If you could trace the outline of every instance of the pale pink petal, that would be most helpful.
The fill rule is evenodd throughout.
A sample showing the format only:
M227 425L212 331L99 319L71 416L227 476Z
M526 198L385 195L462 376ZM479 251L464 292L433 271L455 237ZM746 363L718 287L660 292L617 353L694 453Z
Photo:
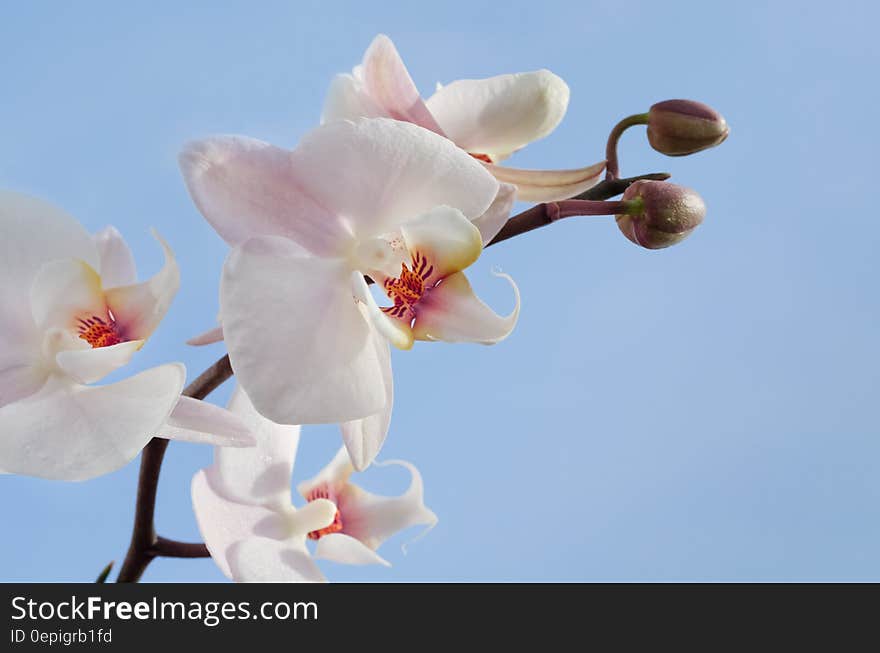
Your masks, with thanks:
M256 444L255 434L247 424L235 413L204 401L181 396L170 416L157 435L169 439L191 442L210 444L220 447L244 447L250 449Z
M165 262L163 268L147 281L132 285L115 287L105 292L106 303L112 312L121 331L129 339L140 339L145 340L150 337L164 317L180 286L180 272L174 255L167 243L154 230L153 234L164 250Z
M77 319L95 316L107 321L107 311L100 277L94 268L82 260L68 258L45 263L36 275L31 286L31 305L34 322L42 329L56 328L73 329L77 326Z
M343 532L357 539L370 549L375 550L387 539L396 533L415 525L425 525L432 528L437 522L437 516L424 505L423 481L419 471L409 462L397 460L392 460L375 464L383 466L392 465L402 466L411 473L411 484L403 495L396 497L386 497L373 494L353 485L348 485L345 495L339 498L338 505L343 517Z
M49 383L36 395L0 408L0 468L6 472L59 480L84 480L114 471L129 462L158 431L177 402L185 377L183 365L168 364L147 370L117 383L95 387L57 382Z
M400 226L400 232L409 250L418 261L413 260L414 272L422 275L428 285L437 280L466 268L478 259L482 251L482 239L478 228L458 210L445 206L438 206Z
M94 348L88 347L80 349L69 349L58 352L55 357L58 367L79 383L88 384L97 382L112 372L128 363L136 352L144 345L144 340L133 340L105 347Z
M517 199L534 202L549 202L572 198L599 183L605 168L605 161L579 169L561 170L528 170L490 164L483 164L499 181L514 184L517 188Z
M348 74L340 74L333 77L324 105L321 118L322 123L345 119L352 120L363 117L371 118L376 117L391 117L368 94L361 81Z
M224 337L222 327L218 326L213 328L186 341L186 344L193 346L202 346L212 344L223 341Z
M189 143L180 155L180 165L185 181L196 206L221 237L233 246L257 235L279 235L288 237L317 255L329 255L343 251L352 239L341 219L311 196L309 186L311 178L295 165L290 152L261 141L244 137L226 136ZM326 161L325 167L331 167L338 162Z
M137 278L136 267L132 252L117 229L112 226L108 226L93 236L99 255L99 271L104 288L135 284Z
M554 130L565 115L569 99L569 89L563 80L549 71L542 70L534 72L502 75L486 79L467 79L455 81L439 89L426 103L428 108L447 136L460 147L471 153L488 155L494 162L501 160L529 143L544 137Z
M300 427L276 424L257 413L249 399L240 386L236 386L227 408L234 413L250 428L256 441L256 446L242 449L216 448L214 456L213 477L216 490L230 500L275 508L289 507L291 503L291 479L300 433Z
M475 295L464 273L457 273L446 278L422 298L418 306L418 313L413 327L415 338L423 340L439 340L449 342L473 342L485 344L494 344L505 338L511 333L517 322L520 308L520 297L518 289L510 277L502 273L495 273L510 283L515 295L516 304L512 312L506 316L498 315Z
M506 223L510 216L516 198L516 186L506 183L501 183L496 198L484 214L472 220L473 224L478 228L484 246L492 240Z
M391 118L416 124L443 136L442 130L423 101L400 56L391 40L386 35L380 35L375 38L364 55L361 73L367 92L373 101Z
M390 563L357 539L343 533L332 533L321 537L318 541L315 549L314 558L319 559L324 559L343 564L358 565L379 564L390 568Z
M275 422L287 424L335 423L357 419L380 412L388 400L382 382L382 364L371 342L371 328L352 296L349 267L343 261L304 257L290 241L276 237L259 237L231 251L224 268L220 292L222 321L225 339L236 376L258 411Z
M495 198L499 184L479 163L448 140L412 124L379 118L327 123L306 135L292 155L295 175L316 202L348 220L350 230L361 240L392 232L400 225L441 204L458 209L469 219L483 214Z

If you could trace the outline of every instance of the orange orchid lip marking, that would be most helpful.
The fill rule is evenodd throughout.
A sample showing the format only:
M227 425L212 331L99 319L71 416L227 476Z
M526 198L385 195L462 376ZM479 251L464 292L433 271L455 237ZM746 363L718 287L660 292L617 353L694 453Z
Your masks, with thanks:
M324 528L314 531L308 532L308 539L317 540L326 535L343 531L343 525L340 511L337 509L332 523ZM322 485L310 491L306 498L308 502L321 498L333 501L334 500L326 485Z
M487 163L493 163L492 159L489 155L481 153L469 153L472 157L480 161Z
M434 266L429 263L427 258L419 252L412 253L410 268L406 263L401 263L401 275L396 278L387 278L383 284L386 294L395 304L391 307L382 307L381 310L392 317L402 319L407 316L411 318L415 316L414 307L426 292L426 282L434 272Z
M93 316L83 318L78 318L77 323L78 337L86 341L94 348L99 348L112 346L126 341L120 334L120 330L115 320L112 316L108 315L107 321L98 316Z

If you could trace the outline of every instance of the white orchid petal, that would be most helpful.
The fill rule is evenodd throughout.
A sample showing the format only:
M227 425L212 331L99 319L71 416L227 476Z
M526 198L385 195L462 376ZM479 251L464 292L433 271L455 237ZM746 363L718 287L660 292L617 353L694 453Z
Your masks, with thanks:
M65 212L42 200L18 193L0 190L0 278L3 282L0 286L0 342L0 355L5 346L15 347L15 343L7 339L10 332L25 333L33 329L30 301L30 293L33 280L44 264L58 259L77 258L93 268L99 267L98 253L91 236L77 221Z
M343 533L333 533L323 536L318 540L313 558L330 560L337 563L353 565L360 565L377 564L390 567L390 563L357 539Z
M514 184L517 188L517 199L534 202L544 202L557 201L573 197L596 185L601 179L606 166L604 161L580 169L560 170L528 170L490 164L483 164L499 181Z
M496 198L484 214L472 220L473 224L477 227L480 233L483 246L487 245L498 233L508 220L517 196L517 187L508 183L501 183Z
M482 239L478 228L459 211L447 206L438 206L400 226L400 232L410 252L422 254L425 269L422 274L427 275L430 269L434 271L424 278L428 283L464 269L477 260L482 252ZM420 273L419 268L413 272Z
M547 135L555 129L565 115L569 99L569 88L563 80L548 70L504 75L479 80L467 79L454 81L439 90L425 103L447 136L460 147L471 153L489 155L494 162L500 160L526 145Z
M347 74L339 74L334 77L329 88L323 109L321 119L321 124L337 120L352 120L362 117L372 118L389 116L387 112L380 107L369 95L360 81L351 75Z
M154 230L153 234L163 249L165 260L163 268L150 279L137 284L112 288L105 293L107 304L113 313L122 333L128 338L145 340L150 337L164 317L180 285L180 273L174 254L166 242Z
M300 482L297 486L297 492L307 500L312 491L323 486L340 487L348 482L351 475L355 470L351 457L344 445L337 452L334 457L320 472L310 479Z
M232 412L207 402L184 396L181 397L159 434L168 439L190 442L210 444L220 447L241 447L252 448L256 443L255 435L249 426L239 416Z
M8 404L30 396L38 391L45 383L48 377L48 371L43 367L30 361L24 362L17 362L9 360L0 364L0 408Z
M31 289L31 306L35 323L44 330L53 327L65 329L75 328L78 317L97 316L107 321L107 312L100 277L95 269L81 259L68 258L47 262L35 276Z
M410 350L414 343L411 326L404 321L393 318L383 312L376 302L366 283L363 274L355 270L351 275L351 279L353 296L362 303L367 317L381 336L397 348L403 350Z
M432 528L437 522L437 517L424 503L423 480L417 468L409 462L398 460L391 460L380 463L376 461L376 466L402 466L411 473L410 487L399 497L386 497L373 494L353 485L348 486L349 491L344 501L340 499L340 505L343 512L343 532L359 540L371 549L375 550L387 539L396 533L415 525L425 525Z
M130 249L118 230L112 226L108 226L94 235L93 239L97 248L100 262L98 268L104 288L135 284L137 278L136 265Z
M193 346L203 346L223 341L224 339L222 327L218 326L187 340L186 344Z
M394 231L399 225L442 204L458 209L468 218L474 218L484 213L497 195L498 182L473 158L446 139L412 124L379 118L327 123L306 135L291 156L297 177L315 201L348 219L350 228L360 241Z
M428 109L394 45L388 37L380 34L376 37L368 48L364 56L360 73L368 94L377 105L382 108L386 115L397 120L411 122L443 136L443 131Z
M388 398L382 385L382 364L370 342L371 329L352 296L349 270L345 263L329 259L303 257L290 241L275 236L252 239L231 252L224 267L220 295L224 336L237 377L258 411L273 421L289 424L336 423L372 415L383 409Z
M231 578L237 582L270 582L274 583L289 582L326 582L325 578L309 554L304 543L294 546L287 542L263 538L251 538L237 543L230 548L228 556L231 572Z
M55 358L58 367L79 383L88 384L97 382L115 370L127 364L133 356L144 344L144 340L133 340L105 347L76 349L70 349L58 352Z
M71 384L49 383L39 394L0 408L0 468L7 472L60 480L84 480L114 471L129 462L159 430L177 402L185 377L183 365L168 364L147 370L117 383L96 387Z
M516 303L512 312L506 316L498 315L475 295L464 273L457 273L446 278L422 298L413 328L415 337L424 340L440 340L448 342L473 342L485 344L494 344L504 339L511 333L517 322L520 308L520 296L518 288L508 274L494 273L509 282L514 292Z
M201 535L214 561L227 577L232 578L228 557L230 549L237 542L259 536L277 538L283 538L287 535L283 520L279 514L265 507L238 503L223 496L216 488L210 471L202 470L194 476L191 487L193 508Z
M258 413L240 386L235 387L228 408L246 424L254 435L256 446L242 449L220 448L215 449L213 472L214 485L218 492L229 499L240 502L276 508L289 507L291 503L291 478L301 430L299 426L278 425Z
M180 166L189 191L196 206L221 237L233 247L256 235L276 235L288 237L315 254L328 255L342 251L352 239L341 219L315 200L308 191L311 178L302 168L294 165L291 152L258 140L245 137L227 136L192 142L186 146L179 157ZM337 162L327 161L326 167L331 167Z

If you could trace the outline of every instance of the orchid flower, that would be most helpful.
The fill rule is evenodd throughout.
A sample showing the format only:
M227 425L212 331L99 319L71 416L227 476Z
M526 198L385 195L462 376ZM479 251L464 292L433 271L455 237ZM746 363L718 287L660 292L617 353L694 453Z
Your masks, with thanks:
M347 564L390 564L376 553L376 549L393 534L414 525L434 526L438 518L424 505L421 475L415 467L403 460L383 463L401 465L412 474L409 489L398 497L377 496L349 482L353 467L345 449L341 449L328 466L312 479L300 484L299 489L307 503L301 508L292 507L290 482L301 427L276 424L259 415L239 385L230 400L229 409L239 415L257 436L257 447L245 449L216 448L214 465L197 473L192 484L193 505L201 533L214 560L227 577L238 582L325 581L313 559L324 559ZM317 540L314 555L307 548L307 540Z
M337 75L331 84L322 115L322 122L361 117L387 117L416 124L450 139L485 165L499 181L516 185L518 199L537 202L547 202L570 198L595 185L604 169L604 162L574 170L524 170L495 165L526 145L550 134L564 117L569 102L569 88L563 80L548 70L498 76L480 80L464 79L439 87L429 99L423 100L392 41L386 35L378 35L368 48L361 64L350 73Z
M0 195L0 468L2 472L65 480L83 480L113 471L130 461L154 435L229 445L251 445L248 429L238 418L218 407L181 396L186 370L176 362L152 368L118 382L100 386L89 386L130 361L161 321L179 285L179 271L171 251L162 240L166 264L152 279L137 284L132 254L118 232L112 226L92 237L70 216L46 202L17 193L2 191Z
M329 123L309 133L295 150L289 151L245 137L219 137L190 144L181 155L181 168L196 206L233 249L225 264L219 293L222 331L237 378L260 413L281 424L341 423L344 440L357 470L369 465L385 439L393 402L389 342L402 350L411 348L415 339L496 343L511 333L519 313L519 294L511 279L517 305L507 317L497 315L475 295L462 271L476 260L487 242L502 225L513 199L479 163L448 140L414 125L383 118ZM391 305L379 307L363 277L368 274L387 295Z

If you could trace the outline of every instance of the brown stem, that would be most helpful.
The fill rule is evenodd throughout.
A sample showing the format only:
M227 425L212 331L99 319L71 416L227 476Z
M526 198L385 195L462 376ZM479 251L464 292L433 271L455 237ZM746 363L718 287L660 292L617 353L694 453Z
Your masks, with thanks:
M151 440L142 452L133 530L129 548L116 582L137 582L151 561L157 557L179 557L184 558L207 557L209 553L203 543L185 543L167 539L157 535L154 525L155 503L161 466L169 440L156 437ZM537 205L511 218L486 247L550 224L564 216L578 213L561 211L557 203L546 203ZM183 395L198 399L202 399L233 375L228 353L207 369L183 391ZM664 173L654 173L625 179L607 179L577 196L571 200L606 200L620 194L633 182L640 179L665 180L671 175Z
M614 180L619 178L619 168L617 152L617 145L620 138L625 130L634 125L647 124L648 120L648 113L630 115L617 123L610 133L606 145L606 180Z
M135 516L131 542L124 561L117 578L117 582L137 582L153 558L166 554L158 543L181 545L185 548L193 546L157 537L154 524L155 505L159 476L164 455L168 445L168 439L154 437L142 451L135 511ZM201 400L234 374L227 354L205 371L184 389L182 395ZM184 549L171 547L177 552ZM178 557L198 557L192 555Z

